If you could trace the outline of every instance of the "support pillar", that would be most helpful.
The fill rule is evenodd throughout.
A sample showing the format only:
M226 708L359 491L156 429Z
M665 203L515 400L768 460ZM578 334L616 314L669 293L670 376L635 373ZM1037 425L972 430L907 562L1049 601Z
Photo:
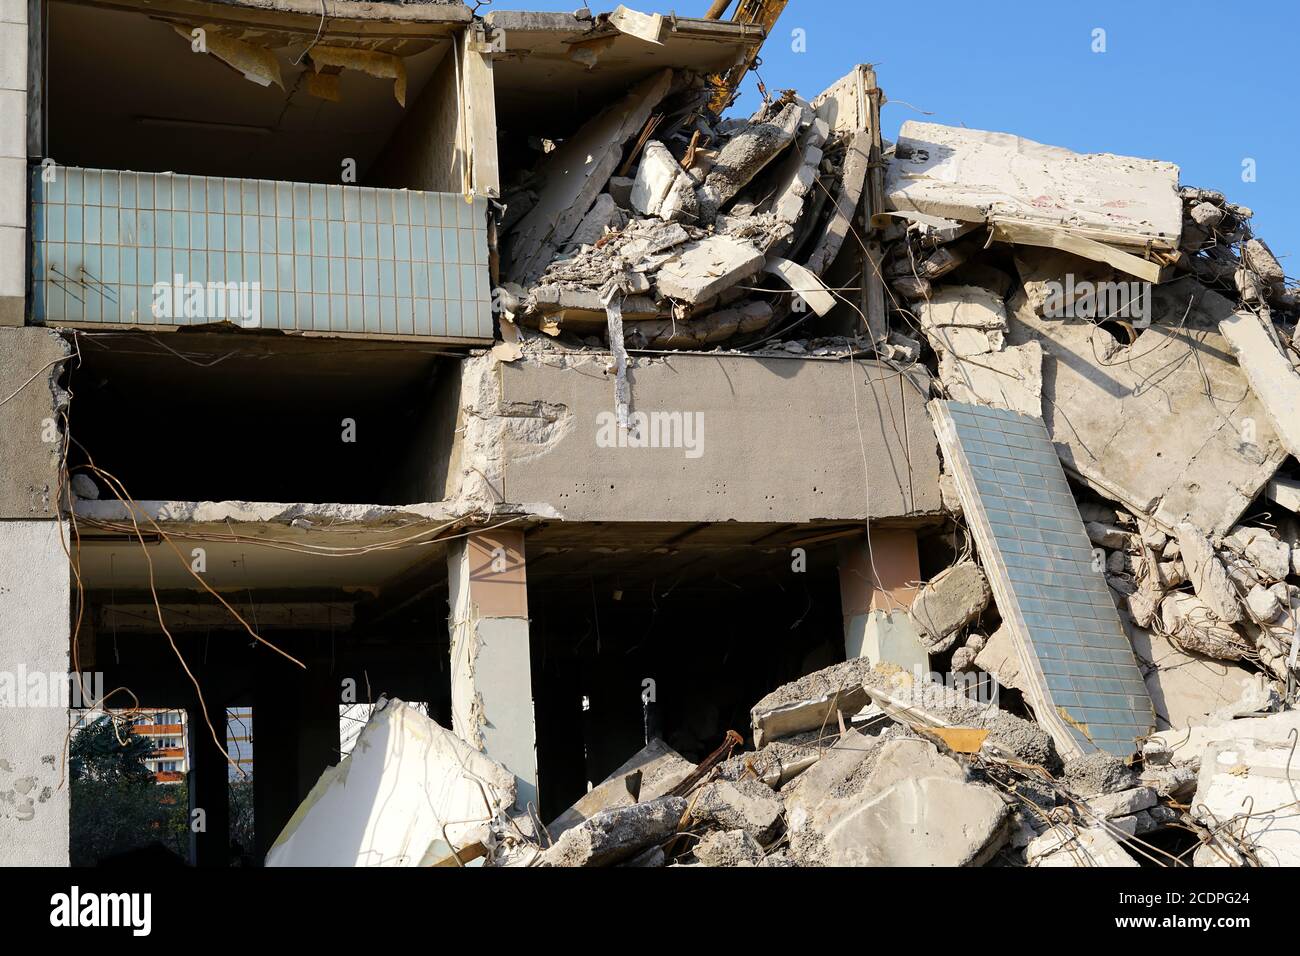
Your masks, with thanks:
M186 706L189 763L188 786L190 803L191 857L196 867L229 867L229 764L224 755L228 747L226 736L226 709L224 697L213 687L203 682L203 699L207 709L207 721L196 697L192 692ZM194 831L195 810L202 810L203 830ZM216 732L220 748L214 743L212 729Z
M69 716L66 696L69 665L69 565L60 543L60 522L52 520L0 520L0 866L68 866L69 859L70 784L63 776ZM88 690L93 686L93 675L87 675Z
M517 777L519 807L537 803L537 763L523 533L511 530L476 532L452 542L448 554L450 615L452 726L456 734L506 767Z
M915 532L910 529L885 529L881 528L849 541L841 547L839 569L846 658L866 657L874 663L893 663L909 671L929 672L928 655L912 627L908 613L920 579L919 559Z

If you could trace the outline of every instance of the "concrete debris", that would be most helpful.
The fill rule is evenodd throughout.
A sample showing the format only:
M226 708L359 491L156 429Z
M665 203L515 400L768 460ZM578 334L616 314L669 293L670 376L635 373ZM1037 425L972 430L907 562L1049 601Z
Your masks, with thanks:
M505 853L516 840L509 816L515 812L516 778L504 768L399 699L380 700L350 754L324 772L267 853L266 866L410 866L455 865L452 857L477 844L493 855Z
M741 830L765 846L777 835L782 826L783 807L780 798L770 786L751 777L733 781L719 780L702 787L693 798L690 813L693 818L731 830Z
M1139 867L1138 861L1124 850L1121 844L1100 827L1087 827L1083 828L1058 826L1029 843L1025 851L1026 860L1029 866L1038 867Z
M552 840L556 840L568 830L600 812L629 806L635 802L626 786L627 779L635 774L639 787L638 800L650 800L665 795L692 773L697 768L657 737L617 769L604 781L591 789L571 807L546 826Z
M1077 793L1084 796L1116 793L1137 786L1137 775L1126 763L1113 755L1099 751L1067 761L1064 766L1063 777L1065 784Z
M687 802L680 797L666 796L658 799L600 812L568 830L541 855L540 865L563 867L596 867L616 864L636 856L648 847L662 843L676 833L687 808Z
M1251 733L1254 721L1245 721L1234 739L1208 744L1202 754L1197 788L1191 803L1193 817L1212 832L1211 841L1195 851L1195 866L1240 865L1237 858L1243 855L1250 865L1271 867L1300 865L1300 831L1294 824L1296 796L1291 767L1294 743L1259 739ZM1219 843L1226 843L1229 853L1223 853Z
M851 715L861 709L868 700L863 684L872 667L872 662L865 658L858 658L825 668L778 688L761 699L750 711L754 746L761 747L769 740L811 730L837 726L837 714Z
M726 831L715 831L705 834L696 845L693 852L696 860L700 865L712 867L757 866L763 859L763 849L751 834L742 829Z
M978 565L973 562L963 562L947 569L920 589L913 600L909 615L918 635L931 653L940 653L951 648L958 638L960 629L973 622L988 605L991 593L987 579Z

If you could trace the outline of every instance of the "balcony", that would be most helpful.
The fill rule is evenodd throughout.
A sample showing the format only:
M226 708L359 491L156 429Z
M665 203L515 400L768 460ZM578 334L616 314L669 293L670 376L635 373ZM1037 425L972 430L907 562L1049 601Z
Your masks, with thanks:
M486 199L436 192L93 169L35 167L31 173L32 221L31 322L62 326L166 329L226 322L240 327L472 344L492 339L488 265Z

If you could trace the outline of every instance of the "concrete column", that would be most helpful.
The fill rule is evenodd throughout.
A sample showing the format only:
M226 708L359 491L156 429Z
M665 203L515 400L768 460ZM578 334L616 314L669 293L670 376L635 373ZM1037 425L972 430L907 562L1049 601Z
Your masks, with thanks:
M65 779L65 741L69 726L67 699L62 693L69 671L69 641L70 570L60 542L60 523L52 520L0 520L0 866L68 866L70 788Z
M928 672L928 656L918 639L907 614L919 582L920 574L916 536L914 530L878 528L841 546L839 569L846 658L868 657L874 663L889 662L910 671L918 667Z
M22 325L25 320L27 217L28 77L29 49L27 0L0 0L0 325Z
M229 764L224 756L227 747L225 701L216 689L205 684L203 696L208 716L206 721L197 697L191 692L186 708L190 767L188 781L191 816L191 857L195 867L229 867ZM202 809L204 828L196 833L193 827L195 809ZM220 743L220 749L214 742L208 719Z
M513 772L518 780L518 806L537 802L537 763L523 533L516 530L476 532L452 542L448 553L450 614L452 723L454 732Z

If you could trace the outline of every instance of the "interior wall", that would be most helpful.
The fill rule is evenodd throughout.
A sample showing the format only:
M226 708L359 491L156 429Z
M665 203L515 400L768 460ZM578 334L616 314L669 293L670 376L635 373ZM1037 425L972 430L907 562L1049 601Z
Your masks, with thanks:
M372 185L433 191L460 192L462 188L462 156L459 147L458 105L460 101L456 55L449 50L375 162L369 177Z

